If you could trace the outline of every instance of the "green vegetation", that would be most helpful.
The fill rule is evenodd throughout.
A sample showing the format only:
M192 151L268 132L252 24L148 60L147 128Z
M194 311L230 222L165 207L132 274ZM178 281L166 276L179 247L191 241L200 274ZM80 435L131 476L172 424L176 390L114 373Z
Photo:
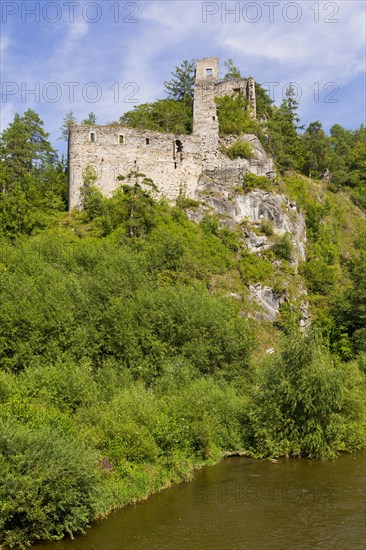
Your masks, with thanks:
M233 96L225 96L216 98L216 102L218 110L219 128L221 135L239 135L244 133L251 134L258 134L261 130L259 123L253 118L248 107L248 100L243 94L238 93Z
M189 134L192 132L193 118L193 97L195 66L195 60L184 60L176 69L172 76L172 80L164 82L164 89L168 99L157 100L156 102L143 104L137 106L131 111L127 112L120 117L120 124L136 128L141 128L153 131L174 133L179 134Z
M170 484L191 478L195 468L218 461L224 454L240 451L253 457L300 456L325 459L366 446L366 229L363 130L348 131L335 124L329 139L316 124L307 133L282 136L278 128L296 124L292 94L276 112L264 94L259 92L261 113L273 127L273 146L280 169L320 170L329 166L333 180L321 182L291 171L278 178L278 191L291 198L306 215L307 259L296 276L291 262L294 251L289 234L279 238L267 219L254 227L245 222L234 231L222 226L219 214L206 214L199 225L190 222L184 210L201 206L182 194L174 208L156 197L156 185L142 173L130 172L110 199L104 198L95 186L96 174L91 166L84 169L83 212L66 213L66 166L51 147L39 116L31 110L20 116L1 134L0 255L0 546L23 549L39 540L55 540L81 532L93 519L103 517L113 508L140 500ZM256 311L248 296L247 285L258 282L290 295L299 282L306 281L313 327L302 334L298 326L300 315L297 303L285 302L276 326L254 321ZM268 237L273 247L256 255L242 247L245 226ZM241 192L256 188L272 191L268 179L246 174ZM175 88L167 102L189 106L187 95L180 96ZM63 129L66 133L74 114L69 114ZM276 352L268 356L265 349L274 345ZM227 72L233 76L235 67L230 63ZM307 157L300 145L307 140ZM84 123L95 123L92 113Z
M192 131L192 105L187 102L179 101L171 99L158 100L154 103L147 103L136 106L133 111L129 111L120 117L120 124L127 126L154 131L182 134L190 134Z
M335 449L349 450L355 445L364 445L365 431L365 394L362 388L364 381L361 373L355 364L342 365L336 364L327 350L313 333L305 337L288 339L281 354L278 358L264 366L260 374L260 380L255 392L252 407L249 413L252 429L252 451L259 456L266 455L298 455L305 454L310 457L331 458L336 456Z
M228 147L222 147L221 152L227 156L231 159L241 158L248 159L252 158L253 154L253 149L252 145L248 142L244 141L239 141L239 140Z
M271 181L265 176L258 176L255 174L248 172L244 175L243 182L243 188L244 192L249 192L255 189L263 190L269 192L273 192L273 185Z

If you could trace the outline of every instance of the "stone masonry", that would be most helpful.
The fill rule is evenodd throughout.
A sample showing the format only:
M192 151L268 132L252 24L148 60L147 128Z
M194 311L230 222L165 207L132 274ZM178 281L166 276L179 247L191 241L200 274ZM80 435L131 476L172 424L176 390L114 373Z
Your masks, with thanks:
M69 163L69 209L82 208L81 191L83 184L83 172L87 166L93 166L97 176L96 184L105 196L110 196L120 183L117 179L118 175L126 176L132 172L140 172L152 179L157 186L160 194L173 201L181 194L192 198L196 196L200 178L204 175L222 181L242 181L243 174L250 172L271 177L274 169L272 159L268 158L256 136L243 136L239 138L252 142L254 155L252 160L241 159L231 160L220 153L220 145L237 140L229 137L220 140L215 97L234 94L240 91L247 96L253 117L256 113L255 87L254 78L225 81L218 80L219 58L207 58L197 61L195 85L192 135L179 135L141 130L115 125L73 125L70 130L68 159Z

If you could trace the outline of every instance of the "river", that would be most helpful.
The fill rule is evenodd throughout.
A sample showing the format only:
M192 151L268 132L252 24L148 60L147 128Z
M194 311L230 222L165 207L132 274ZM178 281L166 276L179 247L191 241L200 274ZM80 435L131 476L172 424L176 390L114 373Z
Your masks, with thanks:
M86 535L70 540L33 546L33 550L265 550L296 550L313 549L336 550L366 550L366 451L341 455L337 460L323 462L305 459L279 459L276 463L239 457L228 458L216 465L197 471L193 481L174 486L150 497L147 501L118 510L88 530Z

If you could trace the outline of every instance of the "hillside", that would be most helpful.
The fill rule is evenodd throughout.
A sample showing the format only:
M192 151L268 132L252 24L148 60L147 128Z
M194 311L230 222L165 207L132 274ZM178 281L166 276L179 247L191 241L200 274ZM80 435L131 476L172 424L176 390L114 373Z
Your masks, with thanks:
M22 549L39 540L54 540L80 532L94 519L106 516L112 509L143 499L169 485L192 477L195 468L214 463L229 454L263 457L291 456L324 459L335 458L339 453L366 447L366 223L360 130L342 136L348 144L343 155L334 152L340 142L332 143L332 161L338 154L339 171L332 178L310 179L298 168L305 158L297 146L310 136L300 137L286 108L280 113L262 98L257 108L268 113L268 127L250 128L275 154L278 174L273 179L247 174L236 185L202 173L195 199L180 194L175 205L156 195L153 182L140 173L131 173L130 182L125 179L111 197L104 197L97 187L92 169L84 171L83 210L66 211L66 167L53 150L37 114L29 110L2 134L0 148L3 171L1 176L0 339L0 547ZM275 117L290 124L295 133L276 133ZM245 143L242 124L249 122L244 109L235 142Z

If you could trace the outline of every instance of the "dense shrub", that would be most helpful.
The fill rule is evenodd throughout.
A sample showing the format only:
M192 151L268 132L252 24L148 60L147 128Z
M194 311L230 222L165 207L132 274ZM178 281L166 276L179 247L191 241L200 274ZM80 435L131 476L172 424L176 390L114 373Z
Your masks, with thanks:
M233 160L238 158L247 159L251 159L253 155L253 148L250 142L244 141L237 141L228 147L222 147L221 152Z
M270 180L265 176L258 176L255 174L248 172L244 175L243 184L243 188L246 193L255 189L260 189L269 192L273 192L273 186Z
M252 438L252 448L254 453L273 456L286 455L301 455L319 458L330 458L335 456L338 451L363 446L365 442L365 399L361 389L365 384L365 380L357 368L340 368L332 359L317 337L312 334L305 337L292 335L286 342L282 353L275 359L269 362L259 375L259 384L254 396L252 409L250 415L253 429ZM354 430L357 425L357 434Z
M99 512L98 505L100 481L96 467L96 456L79 440L64 436L55 429L51 430L44 428L32 429L10 420L4 421L0 419L0 461L1 469L0 492L0 542L11 548L16 547L23 548L38 540L47 539L60 539L66 535L81 531L94 515Z

